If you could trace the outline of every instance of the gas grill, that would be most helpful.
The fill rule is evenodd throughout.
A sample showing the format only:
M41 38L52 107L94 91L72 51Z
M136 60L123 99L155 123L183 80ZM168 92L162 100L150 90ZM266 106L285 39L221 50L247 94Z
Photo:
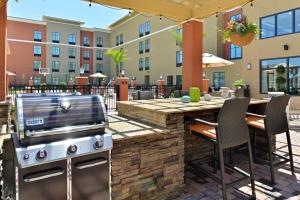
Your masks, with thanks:
M95 95L66 94L61 94L30 94L18 95L16 98L16 131L13 135L13 140L15 148L16 166L16 199L29 200L34 196L36 200L53 199L59 200L74 199L97 199L110 200L110 154L112 147L112 135L104 131L108 123L106 109L102 97Z

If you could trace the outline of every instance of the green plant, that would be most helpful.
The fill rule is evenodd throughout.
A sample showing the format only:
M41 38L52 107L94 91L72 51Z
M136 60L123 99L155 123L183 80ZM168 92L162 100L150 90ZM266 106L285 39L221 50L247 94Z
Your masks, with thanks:
M276 69L277 76L276 81L276 82L278 86L278 91L285 91L285 87L286 79L284 76L286 70L284 66L282 65L278 65Z
M110 57L111 57L114 62L116 65L116 73L118 77L119 75L119 65L120 63L125 61L126 59L126 55L124 50L116 50L110 49L108 50L107 50L105 54Z
M233 82L233 86L236 88L239 88L245 85L244 80L242 79L238 79L240 80L237 80Z
M172 30L173 31L170 31L172 35L176 41L176 42L180 47L181 49L182 47L182 41L183 37L182 32L180 32Z
M240 34L238 35L244 36L248 34L249 33L253 33L256 35L258 34L259 30L256 24L254 23L248 22L244 16L241 20L235 21L231 21L227 23L227 28L223 30L222 29L223 35L223 39L224 43L226 42L230 42L230 38L233 33Z

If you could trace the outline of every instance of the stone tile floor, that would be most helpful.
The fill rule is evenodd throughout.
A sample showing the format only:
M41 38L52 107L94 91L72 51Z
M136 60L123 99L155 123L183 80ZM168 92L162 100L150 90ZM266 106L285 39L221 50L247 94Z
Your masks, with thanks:
M291 176L289 162L276 169L275 177L276 181L276 185L271 185L270 181L270 175L268 166L256 164L254 168L256 183L256 196L258 200L273 200L271 199L279 200L283 199L300 200L300 131L299 129L295 131L291 131L291 137L293 148L295 171L295 176ZM185 180L186 186L184 193L176 200L215 200L222 199L222 194L221 187L209 178L204 176L192 167L187 167ZM245 180L233 186L236 189L230 188L227 191L228 199L248 199L251 192L250 183L249 179L245 179ZM276 140L277 152L282 154L287 155L287 147L285 134L283 134L278 136ZM234 156L234 160L245 160L238 166L248 172L248 164L246 154L244 155L239 154ZM226 178L231 177L237 177L237 174L233 173L229 173Z

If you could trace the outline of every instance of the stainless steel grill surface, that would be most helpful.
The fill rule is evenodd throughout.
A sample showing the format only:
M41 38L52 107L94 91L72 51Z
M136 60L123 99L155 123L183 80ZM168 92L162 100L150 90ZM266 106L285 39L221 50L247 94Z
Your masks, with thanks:
M104 133L106 122L107 124L107 115L104 103L101 96L95 95L90 95L86 96L67 94L58 94L30 95L20 95L16 97L16 125L19 139L21 144L26 144L26 145L59 140Z

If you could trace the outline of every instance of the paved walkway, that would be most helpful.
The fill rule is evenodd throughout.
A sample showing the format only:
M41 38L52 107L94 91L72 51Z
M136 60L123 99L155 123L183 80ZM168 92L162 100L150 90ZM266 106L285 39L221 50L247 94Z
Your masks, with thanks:
M286 164L279 168L276 168L276 184L272 186L269 180L270 176L269 167L255 164L256 194L258 200L270 200L274 199L279 200L283 199L300 200L300 131L292 131L291 135L293 147L294 161L296 176L291 176L289 164ZM222 199L222 194L220 186L210 179L199 173L194 168L188 167L186 174L186 187L185 191L177 200L213 200ZM250 181L246 179L240 183L235 185L236 190L232 188L228 189L228 199L248 199L247 194L251 195ZM287 155L287 147L285 134L281 134L277 139L277 152L282 154ZM247 158L242 155L235 155L233 160L239 160L238 157L245 157L240 160L246 160L239 165L248 172L248 167ZM228 172L227 177L237 177L237 174Z

